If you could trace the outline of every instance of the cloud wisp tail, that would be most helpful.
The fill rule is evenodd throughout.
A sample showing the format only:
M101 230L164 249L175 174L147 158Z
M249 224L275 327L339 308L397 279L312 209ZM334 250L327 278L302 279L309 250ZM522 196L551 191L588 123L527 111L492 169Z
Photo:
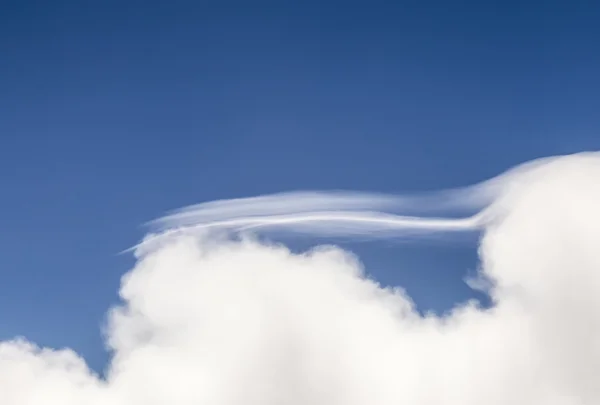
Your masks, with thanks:
M223 232L236 234L273 232L317 236L378 239L384 238L408 239L436 234L479 231L485 223L482 209L491 201L488 188L479 185L465 189L450 190L420 195L392 195L369 193L324 191L320 192L295 192L240 199L214 201L182 208L150 223L152 231L141 243L130 249L139 252L149 250L176 235L187 234L212 234ZM456 212L476 211L471 215L456 218Z

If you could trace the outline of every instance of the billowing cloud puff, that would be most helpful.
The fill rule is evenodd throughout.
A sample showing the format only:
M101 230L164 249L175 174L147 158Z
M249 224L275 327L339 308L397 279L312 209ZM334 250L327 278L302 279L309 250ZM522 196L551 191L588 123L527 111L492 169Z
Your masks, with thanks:
M120 293L123 303L109 312L108 342L113 354L105 379L95 376L75 352L41 349L23 340L0 343L0 405L165 405L306 405L395 405L399 404L500 405L598 405L600 399L600 154L588 153L540 161L517 168L482 186L435 195L407 197L317 193L274 196L199 205L175 213L160 221L158 231L136 247L137 265L123 277ZM406 236L417 232L481 230L480 277L486 280L494 305L483 310L474 303L461 304L445 317L419 316L408 296L400 289L384 288L366 276L358 257L337 247L319 247L303 254L293 253L281 244L269 243L253 236L274 227L284 231L355 235ZM411 215L420 208L428 212L468 207L481 210L466 219ZM392 211L411 212L409 217Z

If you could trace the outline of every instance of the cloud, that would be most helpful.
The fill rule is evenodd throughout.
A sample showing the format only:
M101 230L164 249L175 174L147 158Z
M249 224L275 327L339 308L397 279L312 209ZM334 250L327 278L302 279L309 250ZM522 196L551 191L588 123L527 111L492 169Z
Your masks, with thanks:
M215 201L182 208L150 223L152 232L141 242L129 250L136 251L138 255L162 245L164 241L180 235L201 235L231 232L236 234L253 232L268 233L275 231L286 233L304 233L317 236L336 236L378 238L411 238L417 236L430 236L435 233L449 233L475 231L484 228L483 218L480 212L465 218L432 216L436 212L446 214L469 211L477 211L490 204L498 191L492 186L496 179L472 187L411 195L387 195L374 193L331 191L291 192L257 197Z
M503 405L510 404L579 405L600 403L600 163L600 154L587 153L537 161L514 169L501 177L472 188L405 199L390 196L309 194L275 196L202 205L179 211L157 223L156 234L137 247L135 267L123 277L120 294L124 303L110 310L107 342L113 354L105 380L94 375L74 352L38 348L23 340L0 343L0 403L4 405L79 404L103 405L206 404L229 405L309 404L380 405L396 404ZM480 271L495 305L486 310L471 302L458 305L447 317L420 316L402 289L384 288L366 276L358 257L339 248L322 246L303 254L292 253L282 244L269 243L252 236L271 228L276 219L278 229L296 231L299 225L312 225L301 229L314 234L333 229L335 234L366 235L404 236L410 228L422 231L480 229ZM482 209L466 219L400 215L409 211L445 212L457 208Z

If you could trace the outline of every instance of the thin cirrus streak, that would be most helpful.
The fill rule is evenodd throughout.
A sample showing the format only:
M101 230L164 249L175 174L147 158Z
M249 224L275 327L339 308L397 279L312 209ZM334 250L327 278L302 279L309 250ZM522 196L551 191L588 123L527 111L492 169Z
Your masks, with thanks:
M552 164L559 157L547 157L528 162L511 169L496 177L470 186L418 194L395 194L331 191L310 191L281 193L254 197L212 201L181 208L149 223L153 232L149 233L142 242L127 250L142 254L174 236L184 234L203 234L224 231L236 233L278 231L288 233L357 238L413 238L450 233L479 231L485 229L502 211L507 199L540 170ZM590 152L577 155L582 159L596 159L598 154ZM472 214L461 217L449 216L450 212L464 215L464 211Z
M407 239L449 233L478 231L486 225L486 209L495 198L497 179L468 187L420 194L398 195L375 193L330 191L292 192L255 197L213 201L182 208L149 223L153 231L142 242L128 250L142 254L153 249L164 241L181 234L204 234L222 231L235 233L280 231L286 233L339 237L388 238ZM461 212L476 212L468 217L442 216ZM435 216L431 213L442 213Z
M418 194L396 194L332 191L299 191L244 198L212 201L181 208L149 223L152 231L139 243L125 251L142 255L174 237L184 234L213 234L217 232L246 233L267 233L271 231L319 236L375 239L379 238L418 239L443 234L455 234L459 232L477 232L484 229L497 217L504 200L539 169L547 166L558 158L550 157L527 162L489 180L470 186ZM596 154L588 153L579 156L593 158ZM466 215L458 218L450 213Z

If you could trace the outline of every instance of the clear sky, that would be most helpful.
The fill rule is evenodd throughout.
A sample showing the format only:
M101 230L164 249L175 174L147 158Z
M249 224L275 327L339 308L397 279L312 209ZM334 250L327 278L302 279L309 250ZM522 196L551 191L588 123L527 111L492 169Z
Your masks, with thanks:
M120 276L134 263L131 257L117 253L135 243L145 233L141 225L171 209L203 201L301 189L343 189L391 192L405 192L463 186L489 178L518 163L543 156L600 148L600 6L587 2L447 2L368 2L100 1L19 1L0 2L0 243L0 340L23 334L36 343L56 347L69 346L83 354L94 368L105 362L100 329L106 309L115 302ZM462 277L477 266L474 244L428 245L355 245L374 276L385 284L404 285L421 308L441 311L476 294L465 287Z

